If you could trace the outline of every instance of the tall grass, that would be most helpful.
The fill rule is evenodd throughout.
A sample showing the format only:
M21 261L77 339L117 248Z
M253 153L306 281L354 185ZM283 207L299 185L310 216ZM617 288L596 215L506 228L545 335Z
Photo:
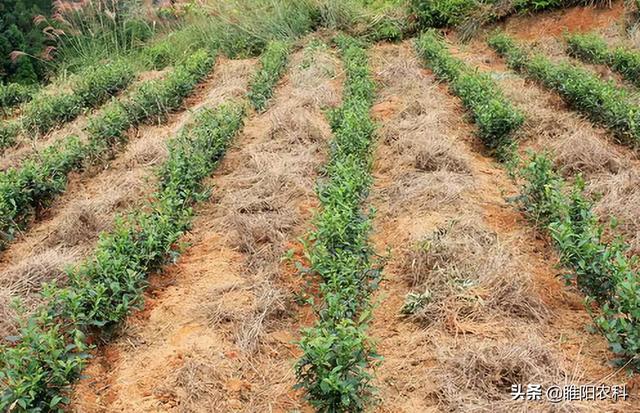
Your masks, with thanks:
M59 67L63 70L75 72L89 65L123 55L141 45L153 36L156 31L156 25L146 20L144 11L140 2L131 0L85 0L81 2L74 2L67 0L59 0L54 2L53 20L52 25L59 28L54 32L60 41L57 53Z

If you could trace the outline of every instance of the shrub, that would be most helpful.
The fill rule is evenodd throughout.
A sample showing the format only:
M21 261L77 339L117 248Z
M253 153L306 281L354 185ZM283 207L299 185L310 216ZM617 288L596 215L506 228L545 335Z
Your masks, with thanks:
M0 110L6 111L5 110L29 101L37 88L33 86L16 83L10 83L6 85L0 85Z
M460 97L464 105L471 113L475 122L478 126L478 135L485 145L492 150L501 150L511 143L511 136L523 123L524 117L503 95L493 80L487 75L479 73L470 69L460 60L453 57L448 51L444 42L435 31L428 31L419 37L415 44L417 51L427 66L431 68L437 77L448 82L454 94Z
M266 103L270 98L275 84L280 78L286 67L290 50L290 44L283 42L275 41L269 43L265 51L260 59L261 70L253 77L250 83L250 88L248 96L249 100L257 111L264 111L266 108Z
M366 370L377 358L373 342L367 336L366 332L371 306L369 296L378 283L380 270L373 261L373 250L367 240L372 221L362 212L362 203L371 184L371 150L374 128L369 112L372 105L375 86L369 70L366 52L358 42L349 37L338 37L337 42L342 51L347 77L343 94L343 105L328 116L335 137L331 144L331 156L326 169L327 180L317 187L322 209L314 219L315 231L308 236L312 241L309 248L310 270L321 278L320 293L324 303L316 309L319 317L313 327L303 330L300 344L303 354L296 366L298 381L297 387L305 390L307 399L318 411L357 412L365 410L372 397L371 374Z
M34 98L24 109L22 119L23 124L28 132L40 134L45 133L62 123L75 119L84 109L99 106L111 96L122 90L134 80L134 73L130 65L120 62L116 62L93 68L78 76L71 92L54 95L42 94Z
M15 145L16 139L20 132L20 126L19 122L15 121L5 121L0 124L0 152L1 154L5 148Z
M479 5L480 1L476 0L410 0L410 11L415 15L418 22L419 28L441 28L459 25L467 15Z
M33 159L25 161L20 168L11 168L0 175L0 236L0 248L13 239L16 230L25 225L28 219L36 209L45 206L53 196L63 191L66 184L68 172L79 166L86 153L86 149L77 137L70 137L61 145L47 148L39 155L39 159Z
M604 39L594 33L589 34L574 34L567 37L567 51L569 55L591 63L602 64L607 65L622 75L627 80L633 83L637 86L640 86L640 53L622 47L618 47L612 50L608 47Z
M587 70L575 67L568 63L555 64L540 54L531 57L504 34L496 34L489 39L489 45L501 55L506 57L507 62L513 69L521 72L560 94L567 104L586 115L593 121L610 129L617 140L635 147L640 141L640 107L634 104L625 90L618 88L611 83L603 81L597 76Z
M600 305L600 314L594 315L595 322L607 339L613 351L626 361L633 360L631 366L639 369L640 363L637 359L640 350L640 275L634 270L635 262L626 258L627 246L618 238L608 241L603 237L604 229L593 212L591 202L583 196L584 183L579 178L573 187L567 189L567 184L552 168L552 163L546 155L533 154L519 175L525 182L520 200L522 207L530 218L547 229L560 253L562 263L573 269L578 287L586 294L588 310L593 300Z
M109 98L125 88L133 81L135 77L133 68L127 63L123 61L119 61L95 68L92 68L83 72L79 76L80 78L73 88L74 94L78 96L84 107L95 107L103 103Z

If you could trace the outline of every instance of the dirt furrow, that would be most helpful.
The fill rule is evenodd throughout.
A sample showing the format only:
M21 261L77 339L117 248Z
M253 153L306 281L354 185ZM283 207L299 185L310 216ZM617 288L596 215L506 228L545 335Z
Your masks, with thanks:
M380 141L375 158L374 172L375 182L370 204L377 210L373 236L378 251L391 253L378 299L371 335L378 340L378 350L385 359L375 371L381 400L379 412L468 412L511 411L626 412L639 410L628 403L575 402L552 406L546 402L511 401L510 390L513 384L559 385L593 383L626 384L627 379L608 364L610 357L605 339L598 334L586 332L590 319L582 304L580 294L563 283L556 255L507 199L518 192L501 167L485 155L459 104L417 61L409 43L374 47L372 61L381 85L379 101L374 110L382 125Z
M86 371L87 377L76 388L73 407L77 412L240 411L249 412L284 411L301 407L300 395L291 389L295 381L293 365L298 354L294 341L301 325L310 315L296 304L296 293L302 289L298 271L291 262L281 260L286 254L300 259L301 245L297 239L307 232L316 200L314 186L319 167L324 163L330 131L322 109L339 103L341 79L339 66L334 52L313 38L305 48L292 56L288 73L278 87L268 111L250 118L210 182L214 189L210 201L198 208L193 231L185 239L189 246L177 263L163 274L152 277L144 309L130 317L117 340L101 349Z
M171 115L163 125L144 125L129 134L129 142L115 158L106 164L81 173L72 173L67 189L18 241L10 245L0 258L0 337L14 333L15 312L9 303L16 297L23 299L26 308L31 308L37 304L42 284L54 280L64 281L64 267L79 261L93 250L100 232L110 228L116 216L141 203L154 192L155 186L154 169L167 157L165 142L174 135L190 117L192 112L201 106L214 106L230 98L239 97L245 92L247 82L256 65L253 60L231 60L219 58L213 72L186 101L184 106L189 109Z

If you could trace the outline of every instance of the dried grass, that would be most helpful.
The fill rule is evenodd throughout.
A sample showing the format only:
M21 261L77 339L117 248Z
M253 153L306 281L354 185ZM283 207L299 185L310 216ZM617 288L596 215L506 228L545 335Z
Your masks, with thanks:
M161 141L155 136L150 136L140 139L139 139L132 143L127 151L125 159L126 164L131 168L138 166L147 167L157 165L167 159L168 155L168 150L165 143Z
M242 320L236 333L236 343L239 349L246 353L254 353L258 350L261 339L267 330L267 322L284 314L286 308L287 296L284 292L269 281L263 282L256 284L254 294L255 298L253 311L251 315Z
M607 172L616 173L622 169L628 167L628 163L612 148L593 135L585 132L582 130L578 130L568 136L553 142L552 149L555 154L555 158L554 162L557 169L565 176L574 176L578 174L589 176L599 173Z
M64 269L75 261L79 255L77 250L56 248L47 250L42 253L32 255L7 269L0 280L0 337L16 333L16 319L18 315L11 303L16 299L20 299L22 308L28 313L34 309L41 301L40 293L44 284L56 281L62 281L66 278Z
M609 174L598 176L590 181L587 188L587 192L598 199L595 205L595 212L601 217L616 217L619 223L615 233L622 233L629 244L631 248L631 254L640 254L640 210L637 205L640 205L640 172L634 169L625 169L616 174Z
M107 229L108 225L105 217L100 214L99 206L95 201L89 200L86 200L71 204L63 212L59 220L47 239L47 246L52 247L58 246L71 247L82 245L89 246L91 241L95 241L100 231Z
M380 191L378 195L391 211L399 209L410 210L416 212L427 212L435 208L458 204L462 199L463 195L473 185L471 176L445 171L439 171L431 173L426 173L409 170L399 175L394 181L392 185Z
M408 284L418 291L427 291L430 296L429 300L412 315L415 319L427 325L439 324L446 320L487 321L495 317L508 316L541 321L548 317L549 311L535 292L532 281L527 273L518 269L517 260L512 249L508 244L499 240L496 234L487 230L476 220L468 218L462 221L450 221L447 226L439 229L419 243L417 247L407 252L402 270Z
M440 386L438 393L439 402L450 412L482 412L531 411L533 406L521 400L512 401L510 394L512 384L522 384L526 389L526 384L561 385L570 383L566 373L562 370L560 361L548 346L543 343L537 336L524 336L516 342L507 342L499 343L482 341L466 342L459 348L441 348L438 358L440 362L434 373ZM562 403L555 405L544 402L536 401L535 411L544 412L575 412L594 411L592 406L578 402Z

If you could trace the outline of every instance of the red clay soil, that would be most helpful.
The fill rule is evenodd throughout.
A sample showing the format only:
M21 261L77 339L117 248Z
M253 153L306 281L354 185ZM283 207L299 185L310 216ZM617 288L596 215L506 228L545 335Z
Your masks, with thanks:
M152 278L143 309L130 316L115 342L101 347L85 372L87 376L75 387L72 409L79 412L157 412L162 411L225 412L232 411L255 412L305 409L299 393L292 390L295 379L292 367L299 353L294 341L301 326L311 322L313 314L295 304L295 294L304 288L299 273L292 263L281 258L289 251L296 258L302 259L301 243L296 240L309 230L311 217L317 203L313 189L319 167L324 162L330 131L321 108L339 104L340 73L333 52L300 50L293 55L288 74L279 85L266 113L252 115L209 183L214 187L211 201L198 207L193 231L184 238L189 246L176 264ZM311 65L301 63L311 55L314 59Z
M534 40L545 37L561 35L564 31L573 32L584 32L611 25L612 22L619 21L623 18L625 10L624 1L618 0L611 3L611 7L598 8L594 7L584 7L580 6L564 9L530 15L518 16L509 19L501 25L509 33L522 40Z
M534 379L549 384L578 384L591 383L628 384L631 389L634 383L607 363L612 357L604 337L585 331L591 322L579 294L562 282L556 254L506 198L516 194L517 190L501 167L484 154L456 99L445 93L429 73L419 68L409 44L376 46L373 50L374 67L380 81L378 111L382 124L381 141L375 157L374 184L371 202L377 211L373 238L379 252L390 251L391 256L380 291L371 334L378 342L378 349L384 360L375 371L381 412L418 412L521 411L640 412L636 388L633 403L565 403L557 409L546 403L511 402L509 392L514 367L508 365L509 354L540 355L540 363L517 373L521 380ZM405 295L413 290L407 281L407 255L418 241L456 221L466 222L491 234L503 245L514 271L503 274L505 284L509 284L508 277L516 277L523 290L507 296L513 304L529 299L541 318L522 316L508 307L495 309L479 305L476 309L483 317L463 317L459 313L444 311L447 316L428 325L401 316ZM489 303L494 292L480 290L484 302ZM486 391L497 386L503 393L491 394ZM423 181L432 183L427 188L420 188Z

